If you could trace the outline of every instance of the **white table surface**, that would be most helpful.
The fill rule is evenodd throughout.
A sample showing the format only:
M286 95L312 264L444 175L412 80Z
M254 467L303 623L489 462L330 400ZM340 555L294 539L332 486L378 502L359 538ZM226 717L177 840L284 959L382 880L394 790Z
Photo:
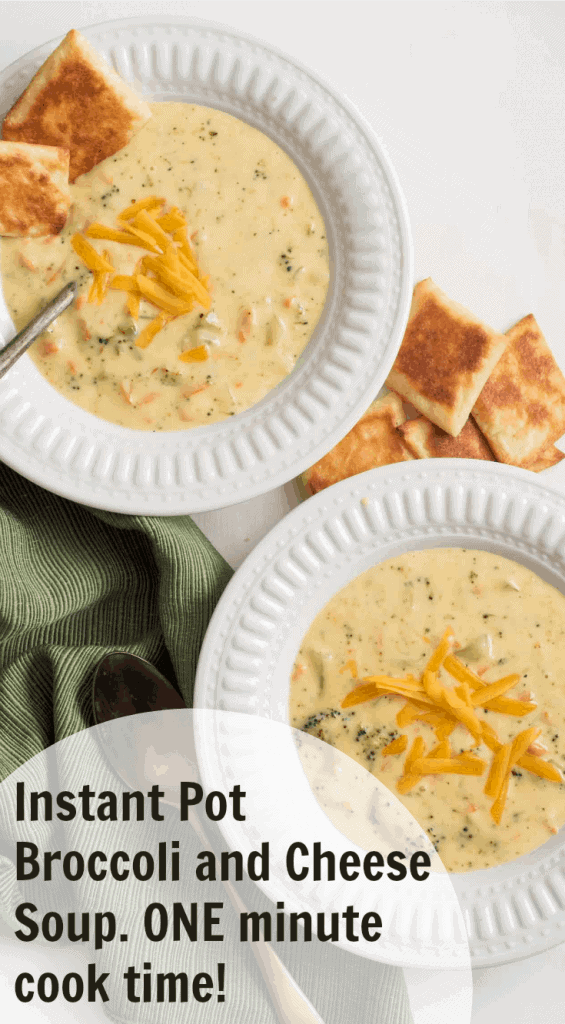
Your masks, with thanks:
M0 68L31 48L69 30L111 19L148 14L166 20L167 15L194 16L233 26L271 43L307 64L350 98L373 126L389 150L407 198L414 240L416 280L430 275L453 298L465 304L496 329L504 330L524 315L533 311L565 371L565 3L433 3L327 2L263 0L259 2L21 2L0 2ZM501 1019L517 1024L561 1024L565 1017L565 945L514 965L474 972L475 993L472 1024L497 1024ZM267 531L298 501L292 484L244 504L195 517L201 527L233 566L237 565ZM0 999L11 1020L92 1021L105 1019L100 1011L54 1004L39 1011L15 1005L11 987L21 961L20 950L7 940L0 940ZM545 475L548 483L565 491L565 463ZM25 949L25 963L47 963L49 951ZM415 1009L415 1024L436 1024L437 1017ZM406 977L413 992L414 979Z

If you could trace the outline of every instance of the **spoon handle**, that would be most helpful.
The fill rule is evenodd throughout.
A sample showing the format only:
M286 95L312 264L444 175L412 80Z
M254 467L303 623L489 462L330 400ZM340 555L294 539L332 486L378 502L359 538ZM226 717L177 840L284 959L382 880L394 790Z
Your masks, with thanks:
M262 976L270 995L280 1024L325 1024L299 987L273 949L270 943L261 940L252 944L252 949ZM230 882L224 880L223 884L232 905L238 914L245 913L247 908ZM206 848L211 849L203 828L192 807L190 821L200 841Z
M7 372L43 331L71 304L76 294L76 282L71 282L31 320L29 324L10 341L4 347L0 352L0 380Z

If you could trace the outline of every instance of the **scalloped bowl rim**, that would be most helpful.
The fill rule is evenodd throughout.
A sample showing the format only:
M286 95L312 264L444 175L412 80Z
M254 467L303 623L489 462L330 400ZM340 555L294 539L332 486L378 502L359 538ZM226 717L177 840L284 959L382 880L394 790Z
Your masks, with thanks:
M202 19L139 17L97 24L80 30L107 56L112 54L126 79L141 75L147 97L159 95L215 106L248 120L283 145L312 185L326 223L333 261L330 285L322 319L295 370L255 406L228 421L187 431L155 433L118 427L87 413L55 392L25 355L0 386L0 455L5 462L35 482L71 499L113 511L166 515L203 511L245 501L293 478L328 451L351 428L382 385L397 352L408 315L412 285L412 245L405 201L388 155L370 126L349 101L298 61L248 35ZM61 37L18 58L0 73L0 88L18 94L14 83L31 74ZM340 177L330 158L335 150L355 184L364 180L366 192ZM370 238L368 271L359 255L359 269L352 271L364 238ZM350 366L342 363L350 335L354 340ZM310 128L319 109L322 127L318 140ZM0 301L0 330L9 324ZM307 119L300 121L304 96ZM368 296L366 310L358 297ZM171 62L175 47L179 65ZM358 306L358 324L351 319Z
M342 586L370 566L409 549L476 546L520 562L565 593L565 499L561 493L540 483L532 473L495 463L434 458L369 471L322 491L293 510L259 543L230 581L213 615L203 645L197 671L194 707L220 707L287 721L290 669L305 631L305 626ZM565 827L536 850L504 865L451 876L466 916L473 967L482 967L511 962L543 951L562 941L565 928ZM505 913L515 924L506 934L500 925ZM242 651L253 651L246 677ZM233 653L240 654L237 671L233 667ZM261 645L268 638L268 651Z

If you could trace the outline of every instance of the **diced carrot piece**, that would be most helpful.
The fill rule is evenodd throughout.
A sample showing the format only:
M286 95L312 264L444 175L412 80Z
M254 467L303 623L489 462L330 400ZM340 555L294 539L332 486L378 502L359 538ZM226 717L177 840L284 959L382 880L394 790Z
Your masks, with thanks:
M57 341L49 339L43 342L42 347L42 353L44 356L56 354L60 350L61 346Z
M120 382L119 391L121 396L128 404L132 405L134 404L132 395L133 387L131 381L127 380L123 380Z

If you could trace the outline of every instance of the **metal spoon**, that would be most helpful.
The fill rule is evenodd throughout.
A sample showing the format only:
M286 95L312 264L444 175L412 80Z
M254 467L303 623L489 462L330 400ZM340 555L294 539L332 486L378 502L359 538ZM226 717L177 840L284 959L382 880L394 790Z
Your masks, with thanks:
M185 703L170 683L147 661L129 653L115 652L103 658L97 667L94 678L92 696L95 720L98 724L109 723L117 718L152 711L186 709ZM270 995L280 1024L323 1024L322 1020L274 951L270 944L262 940L251 947ZM138 789L146 782L163 784L163 776L149 777L147 772L148 760L144 749L139 750L138 769L130 762L124 765L109 731L100 738L104 753L119 778L131 789ZM183 731L183 756L182 780L195 782L199 780L194 743ZM223 885L237 914L246 913L246 908L233 886L225 880ZM211 848L201 823L191 807L190 822L205 849ZM166 762L169 755L156 753L151 759ZM174 807L180 806L172 798L162 800Z
M71 304L75 297L77 288L76 282L71 282L64 287L52 301L47 304L30 322L27 326L8 342L0 352L0 380L20 357L46 328Z

